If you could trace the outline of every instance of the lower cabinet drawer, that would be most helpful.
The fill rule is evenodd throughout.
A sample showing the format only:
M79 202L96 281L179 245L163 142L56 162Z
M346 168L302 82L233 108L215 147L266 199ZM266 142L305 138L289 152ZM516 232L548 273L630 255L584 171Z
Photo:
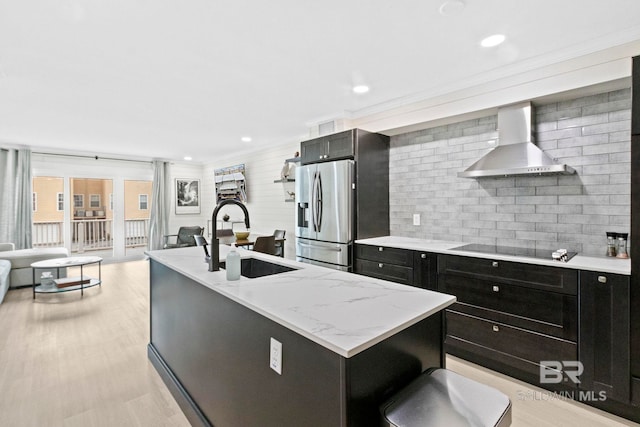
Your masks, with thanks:
M356 259L363 259L378 262L391 264L408 267L413 267L413 251L405 249L376 246L357 244L355 246L355 255Z
M542 361L550 360L557 361L577 360L577 344L571 341L560 339L519 328L473 316L448 310L446 315L447 345L463 348L468 351L475 352L484 357L490 357L506 364L533 374L537 374L539 369L538 365Z
M455 275L442 275L439 285L440 291L457 296L457 303L453 310L498 322L503 322L509 325L572 341L577 341L577 333L578 304L576 296L561 293L551 292L494 281L490 281L474 278L465 278Z
M402 284L413 285L413 276L414 272L413 268L384 263L365 260L360 259L356 259L355 266L355 273L362 274L371 277L387 280Z

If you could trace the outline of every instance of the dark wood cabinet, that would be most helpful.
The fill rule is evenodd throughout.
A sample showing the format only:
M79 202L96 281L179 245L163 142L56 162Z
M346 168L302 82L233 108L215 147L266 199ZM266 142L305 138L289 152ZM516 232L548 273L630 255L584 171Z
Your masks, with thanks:
M414 251L414 285L429 290L438 291L437 276L437 255L432 253L421 251Z
M355 272L359 274L431 290L437 290L437 256L427 252L380 246L355 244Z
M356 244L355 247L355 273L362 274L368 276L408 285L414 285L413 256L413 251L404 249Z
M640 135L640 56L637 56L632 59L632 114L631 131L632 135Z
M353 158L355 154L355 136L356 130L351 130L306 141L301 144L301 156L302 164L317 163L317 162L332 161L342 159Z
M640 113L640 56L635 56L633 62L632 112L631 163L631 236L640 236ZM631 272L630 309L631 315L631 369L633 389L632 398L634 403L640 406L640 255L640 238L631 238L630 248L631 260Z
M630 399L630 333L629 329L630 321L629 301L630 291L630 277L615 274L580 271L580 328L579 351L584 370L579 388L597 393L606 392L606 398L628 403Z
M447 324L445 346L447 352L531 383L540 385L540 362L547 360L578 360L578 295L578 274L575 270L480 258L440 255L438 262L438 290L457 296L457 302L447 310L446 319ZM575 384L566 383L547 387L552 389L575 388Z

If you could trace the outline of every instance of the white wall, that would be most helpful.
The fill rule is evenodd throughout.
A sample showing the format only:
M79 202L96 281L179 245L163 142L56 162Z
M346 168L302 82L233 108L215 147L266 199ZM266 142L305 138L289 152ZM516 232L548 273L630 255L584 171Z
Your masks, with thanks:
M286 159L294 157L295 152L300 150L300 141L296 141L257 151L227 156L222 156L214 162L206 165L203 172L204 180L202 188L203 194L203 206L209 220L215 207L214 169L245 163L247 194L248 201L246 205L250 215L251 231L260 234L272 234L275 229L286 229L285 257L295 259L295 231L294 227L295 213L295 203L285 202L285 184L290 191L294 191L293 184L273 183L280 178L280 173ZM242 212L238 206L226 206L220 212L219 219L226 211L232 219L242 220Z

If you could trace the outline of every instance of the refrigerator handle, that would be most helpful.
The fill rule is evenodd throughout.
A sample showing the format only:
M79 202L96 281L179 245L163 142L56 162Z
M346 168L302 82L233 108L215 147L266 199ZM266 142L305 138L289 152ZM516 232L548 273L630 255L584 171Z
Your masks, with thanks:
M322 250L336 252L341 252L342 250L339 246L331 248L327 247L312 245L299 242L297 242L297 245L301 246L301 247L317 249L318 250Z
M311 203L310 201L311 209L311 218L314 232L317 232L316 213L316 190L317 172L314 172L313 179L311 187Z
M321 172L318 172L317 179L318 184L317 197L317 231L319 232L321 231L323 212L323 202L322 197L323 193Z
M312 219L313 227L315 232L319 232L321 227L322 211L322 192L321 177L320 172L315 172L312 185L312 195L311 199Z

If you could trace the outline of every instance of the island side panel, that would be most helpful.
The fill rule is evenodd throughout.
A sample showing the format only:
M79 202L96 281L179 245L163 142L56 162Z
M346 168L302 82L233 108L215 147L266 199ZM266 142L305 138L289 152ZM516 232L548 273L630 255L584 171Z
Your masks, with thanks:
M426 370L433 367L445 367L443 344L443 312L439 312L396 334L368 349L346 360L347 395L348 399L347 415L350 426L376 426L379 422L379 406L394 394Z
M151 260L151 346L211 424L217 426L346 426L344 395L344 359L337 354L309 340L155 261ZM269 367L270 337L282 343L283 362L282 375L278 374Z

